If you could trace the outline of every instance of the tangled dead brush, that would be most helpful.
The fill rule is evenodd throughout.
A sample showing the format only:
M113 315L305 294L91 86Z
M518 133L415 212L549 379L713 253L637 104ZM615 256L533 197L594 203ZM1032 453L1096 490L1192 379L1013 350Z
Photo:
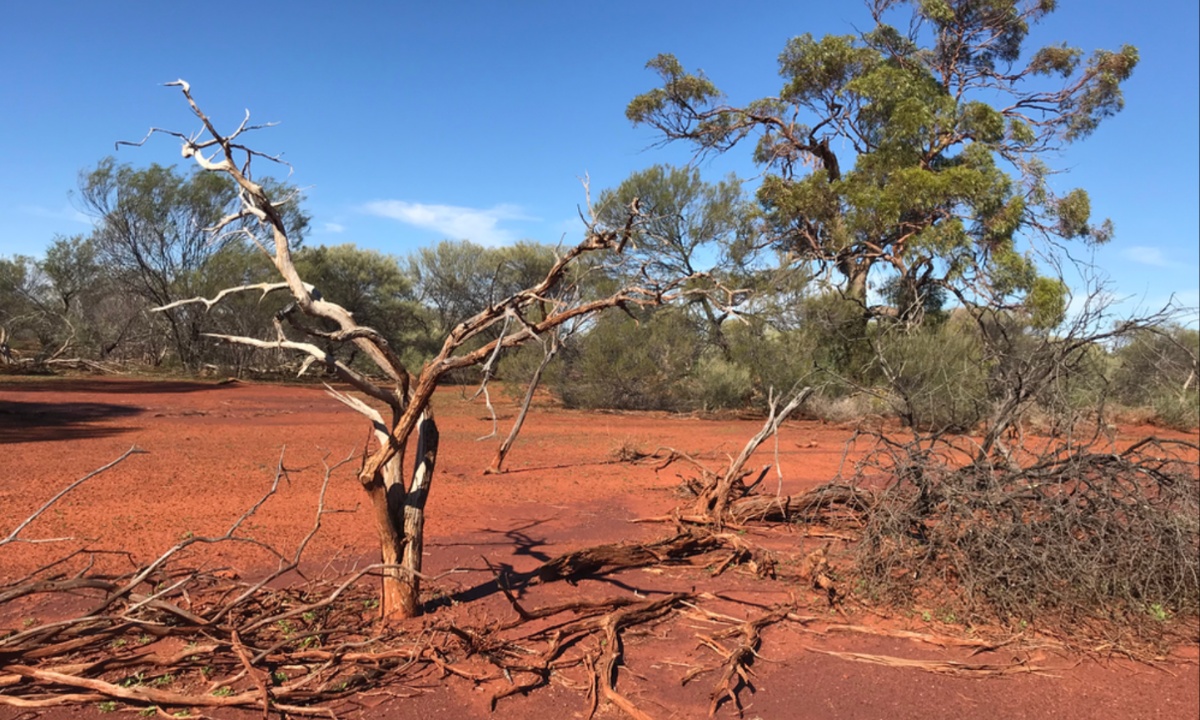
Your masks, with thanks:
M858 479L882 474L889 478L866 513L855 557L867 591L883 600L906 603L937 596L942 607L953 607L959 616L1006 622L1052 617L1078 628L1098 620L1150 636L1160 634L1171 617L1194 618L1200 615L1200 488L1194 443L1147 438L1120 452L1103 452L1094 444L1054 443L1036 453L1011 454L1007 462L971 461L966 439L939 438L929 442L885 443L857 468Z

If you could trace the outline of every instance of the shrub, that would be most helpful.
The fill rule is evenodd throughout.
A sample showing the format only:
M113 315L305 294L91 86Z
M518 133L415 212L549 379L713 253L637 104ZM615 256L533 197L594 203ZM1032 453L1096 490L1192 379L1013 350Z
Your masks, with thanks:
M729 409L745 407L753 389L750 369L746 367L724 359L717 355L705 355L696 365L692 384L695 389L690 399L703 410Z
M959 323L948 323L934 328L921 328L908 332L885 332L877 341L881 373L894 398L893 409L909 426L930 432L964 432L976 426L984 417L989 407L986 366L978 336Z
M565 368L558 391L567 407L636 410L661 410L676 411L690 409L696 405L689 392L688 380L702 348L702 338L680 309L667 308L643 315L636 321L624 313L612 312L605 315L564 354Z
M1160 329L1139 331L1114 352L1116 367L1113 373L1113 393L1116 400L1127 407L1148 407L1153 409L1158 420L1164 424L1181 429L1190 429L1200 424L1200 380L1196 361L1200 354L1200 333L1193 329L1172 326Z

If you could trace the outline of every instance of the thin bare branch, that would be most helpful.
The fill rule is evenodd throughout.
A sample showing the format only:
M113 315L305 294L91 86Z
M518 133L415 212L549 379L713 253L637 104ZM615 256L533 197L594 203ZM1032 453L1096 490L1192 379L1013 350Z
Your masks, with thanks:
M134 445L114 460L90 472L68 485L57 493L41 507L29 516L10 532L8 536L0 540L0 546L15 542L46 542L35 540L27 540L18 537L22 531L62 498L84 483L116 466L132 455L139 454L144 454L148 452ZM66 540L71 538L55 538L54 540Z

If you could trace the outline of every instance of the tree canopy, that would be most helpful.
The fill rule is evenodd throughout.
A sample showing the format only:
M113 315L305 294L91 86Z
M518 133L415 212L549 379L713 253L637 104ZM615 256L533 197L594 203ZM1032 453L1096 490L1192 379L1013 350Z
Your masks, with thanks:
M869 4L874 27L856 35L793 37L778 56L782 86L778 95L732 105L705 74L688 72L676 57L662 53L647 64L660 77L661 85L632 99L626 110L630 121L657 129L663 142L689 142L699 154L727 151L753 140L753 158L766 172L756 195L764 215L764 240L801 260L838 271L846 295L866 304L869 278L891 276L892 299L909 298L907 304L872 308L879 314L920 315L932 287L969 288L990 298L1022 301L1047 324L1055 315L1065 288L1055 280L1040 277L1033 254L1020 240L1105 242L1112 234L1111 222L1094 223L1086 190L1054 191L1046 154L1085 137L1123 106L1121 86L1138 63L1137 49L1097 50L1089 57L1066 43L1027 48L1030 29L1056 8L1052 0L875 0Z

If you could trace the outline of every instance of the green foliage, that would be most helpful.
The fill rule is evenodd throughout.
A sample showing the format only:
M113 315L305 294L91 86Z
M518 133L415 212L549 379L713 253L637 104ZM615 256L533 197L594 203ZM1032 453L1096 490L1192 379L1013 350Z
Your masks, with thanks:
M1196 329L1177 326L1169 326L1163 328L1142 330L1134 334L1115 351L1114 358L1116 367L1113 372L1113 397L1118 403L1130 407L1148 407L1153 409L1158 420L1168 426L1183 429L1192 429L1200 425L1200 366L1200 333Z
M76 308L81 298L101 280L102 269L98 263L95 243L89 238L82 236L72 237L56 237L46 251L41 267L64 310L69 311Z
M703 356L694 368L692 400L702 410L733 409L745 407L753 389L750 369L742 365L727 360L714 353Z
M631 121L640 122L651 116L664 110L669 104L686 103L702 103L718 97L719 93L713 84L701 75L690 75L684 72L683 67L673 55L661 54L647 62L646 67L657 72L663 82L663 86L638 97L627 107L626 114Z
M886 386L894 395L896 412L911 426L927 432L965 432L974 428L985 416L990 406L987 369L979 337L972 327L961 322L952 322L933 327L923 327L911 332L887 332L877 340L882 371L887 381Z
M1063 322L1066 313L1068 288L1062 280L1056 278L1038 277L1033 282L1026 297L1025 304L1030 313L1030 323L1033 328L1041 330L1048 330L1058 326Z
M733 176L715 184L702 181L699 170L659 165L633 174L614 189L602 192L597 205L599 223L611 226L619 225L632 202L637 199L642 217L626 250L618 276L623 283L644 284L648 278L662 283L693 276L692 288L720 281L730 288L739 286L744 265L753 262L750 227L751 209L742 192L740 182ZM702 327L708 342L727 356L729 347L722 328L729 315L724 306L729 304L723 293L713 297L697 294L684 307L698 329Z
M727 332L733 360L740 368L745 368L750 378L752 389L758 404L763 404L771 388L782 391L792 388L805 376L813 372L816 344L814 340L815 334L791 330L777 330L760 322L734 323Z
M689 392L688 381L702 349L699 336L682 311L672 308L666 308L650 313L640 313L637 320L623 313L611 312L602 315L588 333L564 353L565 367L559 391L563 402L569 407L638 410L685 410L695 408L697 403Z
M1064 45L1027 48L1031 28L1056 8L1053 2L1024 3L1017 0L893 0L869 5L875 26L857 35L792 38L778 59L783 84L778 96L731 106L706 76L688 73L674 56L661 55L650 62L662 85L633 99L626 110L631 121L657 129L664 140L689 142L701 153L728 151L744 139L754 139L753 157L765 170L757 196L762 209L763 233L795 259L837 269L845 295L865 302L869 276L913 288L943 284L1028 301L1043 328L1055 325L1054 287L1038 281L1035 263L1015 251L1014 239L1029 239L1044 231L1064 238L1103 242L1113 235L1110 222L1093 223L1087 193L1076 189L1059 198L1047 186L1046 154L1087 135L1123 106L1122 87L1138 62L1137 50L1098 51L1084 64L1080 50ZM906 8L911 15L907 35L889 24ZM1046 91L1042 76L1056 76L1058 90Z
M261 232L256 223L241 220L223 228L226 232L215 239L208 230L234 209L238 196L230 180L221 174L195 170L184 174L171 167L155 165L140 169L105 158L93 169L80 173L79 202L96 219L96 228L87 241L63 246L63 252L49 258L57 286L66 289L78 280L77 273L93 260L104 266L112 283L137 302L107 307L109 311L129 318L150 308L201 295L210 295L229 284L229 277L264 278L269 266L262 257L249 252L244 233ZM157 325L153 334L166 338L177 362L192 370L211 360L210 342L203 340L202 333L212 330L212 319L202 306L190 305L150 316ZM299 198L294 198L281 208L293 242L299 245L309 220L299 207ZM267 178L261 182L276 197L287 197L291 190ZM161 360L166 355L151 343L150 352Z
M6 329L10 336L7 341L11 347L19 350L23 348L37 352L47 344L53 333L53 324L48 321L45 304L45 284L38 275L37 265L33 258L18 255L8 259L0 258L0 326Z
M335 246L305 247L295 254L294 261L300 276L318 288L324 298L337 303L352 313L356 321L379 332L388 339L403 361L416 368L436 351L438 339L432 335L433 316L417 300L412 278L401 269L401 260L374 250L360 249L351 243Z
M531 242L522 242L502 248L487 248L466 240L445 240L430 248L421 248L409 259L408 272L417 298L434 312L439 336L493 303L534 284L543 279L556 258L552 247Z
M728 260L746 231L746 209L739 182L734 176L713 185L703 181L698 169L657 165L646 170L633 173L616 188L602 192L597 203L599 222L610 225L620 224L630 203L637 198L642 218L627 254L627 264L639 275L643 270L654 278L671 279L728 267Z

